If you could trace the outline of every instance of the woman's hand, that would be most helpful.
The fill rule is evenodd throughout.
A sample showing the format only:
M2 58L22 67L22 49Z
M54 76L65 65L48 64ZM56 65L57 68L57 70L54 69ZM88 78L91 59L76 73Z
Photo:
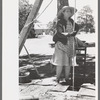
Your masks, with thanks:
M66 36L69 34L66 32L61 33Z
M73 34L77 32L75 31L74 31L69 34L71 35Z

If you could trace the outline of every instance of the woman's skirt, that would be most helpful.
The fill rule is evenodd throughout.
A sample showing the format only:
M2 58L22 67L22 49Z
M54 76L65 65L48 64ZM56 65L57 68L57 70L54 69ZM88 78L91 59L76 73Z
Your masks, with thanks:
M76 53L75 49L79 46L77 45L84 46L85 45L82 41L77 38L73 37L69 37L71 38L68 38L68 41L66 45L63 45L59 40L55 45L55 50L53 55L51 61L52 64L58 66L73 66L77 65L76 60Z
M58 41L55 45L55 50L53 55L51 61L52 64L58 66L72 66L72 57L69 57L68 53L64 51L67 51L65 50L61 50L59 47L59 43Z

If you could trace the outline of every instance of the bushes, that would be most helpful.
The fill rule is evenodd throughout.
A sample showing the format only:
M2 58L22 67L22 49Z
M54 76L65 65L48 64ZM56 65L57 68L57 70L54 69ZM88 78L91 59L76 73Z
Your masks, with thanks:
M33 6L29 4L30 3L26 0L20 0L19 3L19 34L21 32L22 28L23 28L29 14ZM33 38L37 35L35 34L34 25L31 29L30 33L29 34L28 38Z

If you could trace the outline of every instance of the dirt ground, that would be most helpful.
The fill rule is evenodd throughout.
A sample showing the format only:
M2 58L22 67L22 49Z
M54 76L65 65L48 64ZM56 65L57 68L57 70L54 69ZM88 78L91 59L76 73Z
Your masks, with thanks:
M50 67L51 69L50 64L50 60L53 54L54 51L54 47L53 49L50 44L53 43L52 38L52 36L50 35L41 35L37 38L29 39L28 38L25 44L26 47L32 59L35 66L36 67L38 68L39 73L44 74L48 76L51 76L48 74L51 74L50 69L51 71ZM90 74L86 76L89 76L90 78L91 74L93 74L92 76L94 75L95 69L95 62L96 48L94 47L91 47L87 48L87 55L86 60L87 58L86 65L86 71L85 73ZM31 68L29 67L33 67L33 66L30 61L28 56L24 48L23 48L19 57L19 67L25 67L29 69ZM89 43L94 42L95 42L95 34L81 34L76 36L78 37L78 38L85 41ZM76 68L76 72L79 72L77 71L81 72L82 68L81 70L81 66L80 68Z
M34 66L36 67L39 72L40 76L41 74L41 79L53 77L55 77L56 74L55 71L51 72L52 71L51 67L50 60L54 51L54 47L53 49L50 44L53 43L52 38L52 36L50 35L41 35L37 38L29 39L28 38L25 44L26 47L33 61ZM81 85L84 83L89 83L94 84L95 82L95 62L96 48L94 47L91 47L87 48L87 57L85 70L85 74L86 76L84 81L83 69L85 69L81 66L82 67L76 67L75 70L75 88L77 92L79 90ZM23 48L19 57L19 69L21 70L25 70L31 72L33 68L34 70L32 63L31 63L27 54L24 48ZM82 40L82 39L89 43L94 42L95 42L95 40L94 35L96 34L88 35L91 37L89 38L86 34L81 36L82 35L76 36L79 38ZM31 81L30 82L35 79L40 79L35 71L33 71L33 74L34 75L30 76ZM71 90L71 88L72 84L70 84L69 90ZM70 73L70 77L71 79L71 75ZM70 78L69 80L71 81ZM49 100L48 98L47 100ZM51 98L50 100L52 100ZM55 66L54 67L55 69Z
M27 39L25 43L25 45L30 54L35 54L48 55L52 55L54 51L54 48L51 48L49 44L53 43L52 38L52 36L50 35L39 35L38 38ZM85 41L89 43L98 41L96 39L96 34L95 33L89 34L82 33L76 36L83 41ZM95 55L96 54L96 50L94 46L93 48L87 48L87 54ZM20 56L27 55L27 54L24 48L23 48L20 54Z

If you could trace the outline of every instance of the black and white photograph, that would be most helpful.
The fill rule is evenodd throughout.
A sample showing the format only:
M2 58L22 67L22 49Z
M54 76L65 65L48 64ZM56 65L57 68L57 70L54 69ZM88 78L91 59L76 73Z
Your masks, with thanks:
M98 77L97 72L98 68L97 63L97 49L98 45L97 40L98 36L97 25L97 0L18 0L18 28L17 26L18 32L18 44L17 48L18 48L18 84L18 91L19 97L18 95L19 100L97 100L97 91L98 81L97 77Z

